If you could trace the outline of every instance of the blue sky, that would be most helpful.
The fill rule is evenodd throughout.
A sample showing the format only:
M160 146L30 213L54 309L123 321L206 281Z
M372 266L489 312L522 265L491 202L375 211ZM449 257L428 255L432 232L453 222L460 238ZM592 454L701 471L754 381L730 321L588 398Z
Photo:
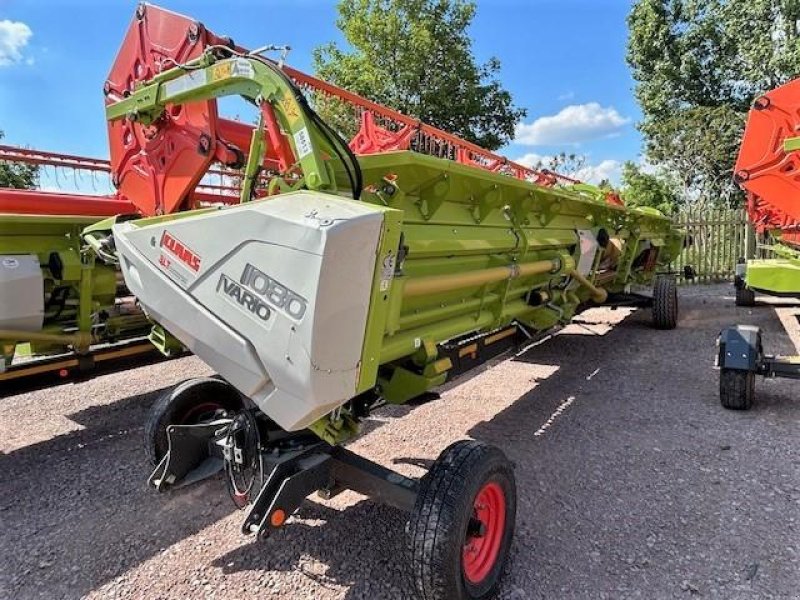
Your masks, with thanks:
M477 16L471 29L476 57L481 61L496 55L502 62L501 79L518 104L529 111L513 142L501 152L510 158L530 161L562 151L586 153L591 168L580 174L585 180L608 176L616 180L622 161L639 159L640 138L634 126L640 115L632 93L633 84L625 61L626 17L631 5L627 0L479 0ZM101 87L137 4L135 0L0 0L0 128L6 132L5 143L106 158L107 148ZM302 70L311 71L311 52L317 45L333 40L344 42L335 25L336 13L334 0L269 0L255 1L161 0L160 5L199 19L218 34L229 35L244 46L254 47L271 43L292 45L289 63Z

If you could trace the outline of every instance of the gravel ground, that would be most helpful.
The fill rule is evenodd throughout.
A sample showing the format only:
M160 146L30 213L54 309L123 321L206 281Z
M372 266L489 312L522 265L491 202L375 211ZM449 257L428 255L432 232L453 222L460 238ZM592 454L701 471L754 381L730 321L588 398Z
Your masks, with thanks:
M449 442L468 436L499 445L517 465L519 500L516 536L500 598L800 598L800 407L791 380L757 381L757 405L748 413L727 412L718 405L717 374L712 368L715 336L722 326L737 322L761 325L769 351L793 354L800 336L795 307L734 308L728 285L683 289L680 328L665 333L649 329L647 311L593 309L558 335L519 355L445 387L440 398L417 407L388 407L375 414L351 449L415 477ZM0 598L359 598L406 598L401 557L403 514L348 492L328 502L309 500L281 532L261 544L239 534L243 513L233 510L220 479L162 496L144 488L149 470L141 447L142 422L159 389L209 371L197 358L185 358L95 379L1 399L0 451Z

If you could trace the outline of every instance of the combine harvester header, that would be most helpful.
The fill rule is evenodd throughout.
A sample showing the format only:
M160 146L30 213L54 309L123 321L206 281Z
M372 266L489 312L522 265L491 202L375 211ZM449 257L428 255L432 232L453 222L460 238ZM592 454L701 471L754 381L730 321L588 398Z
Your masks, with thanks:
M734 280L736 305L754 307L756 292L775 296L800 298L800 155L800 79L796 79L757 98L750 111L734 172L734 179L747 194L747 213L756 231L769 236L775 242L762 248L771 251L773 258L740 260ZM718 338L716 366L720 368L720 400L723 407L736 410L749 410L755 402L755 375L800 379L800 357L765 354L760 327L737 325L724 329Z
M735 180L747 194L747 210L749 218L757 232L770 235L775 243L768 248L780 258L766 260L752 260L739 263L736 276L737 305L753 305L755 291L780 296L800 296L800 158L797 153L800 148L800 79L796 79L761 96L754 101L745 130L734 172Z
M244 163L255 128L219 115L215 99L181 105L160 115L157 123L146 126L125 119L108 122L111 161L0 145L0 161L25 163L53 169L106 177L116 191L108 196L26 190L0 189L0 214L10 215L0 226L8 242L0 246L1 254L36 254L42 272L43 300L30 308L43 316L29 334L17 329L17 313L0 314L0 330L7 330L0 362L0 381L50 374L87 374L101 361L150 353L150 345L140 343L148 336L164 354L173 355L181 346L158 325L152 327L121 287L115 300L110 289L94 290L101 269L60 269L59 265L74 263L81 254L81 239L74 232L105 217L124 215L156 216L181 210L240 203ZM591 197L622 206L618 195L552 172L533 170L436 128L284 65L281 60L281 72L312 101L333 101L349 109L359 129L348 148L359 155L408 149L547 187L567 187ZM247 52L225 37L219 37L192 19L143 3L138 10L141 15L128 32L103 88L107 103L118 102L140 82L154 77L167 68L200 57L205 50ZM249 198L261 198L274 192L278 174L284 182L297 183L291 142L281 135L275 111L268 105L264 106L266 140L256 181L248 182Z
M372 410L385 403L406 403L486 360L569 322L575 314L593 305L652 305L654 325L665 330L677 326L677 294L669 264L680 252L684 236L656 209L625 208L616 196L549 173L538 173L296 71L216 35L197 22L150 5L139 6L105 87L112 174L119 200L131 203L138 214L95 222L80 233L82 270L105 269L124 278L124 289L157 325L157 341L176 340L207 362L222 378L188 380L156 401L146 426L146 447L155 469L149 481L163 491L224 471L234 502L248 510L241 530L262 537L282 526L306 496L317 491L326 498L350 488L409 512L409 568L419 598L488 598L496 590L513 534L516 499L513 467L499 449L470 440L447 447L422 480L410 479L343 449ZM334 95L353 106L362 127L349 145L313 110L314 94ZM217 99L236 96L257 110L257 122L251 127L219 117ZM212 199L200 192L213 168L229 174L238 196L220 189ZM632 286L653 283L653 297L635 293ZM42 294L32 266L29 297Z

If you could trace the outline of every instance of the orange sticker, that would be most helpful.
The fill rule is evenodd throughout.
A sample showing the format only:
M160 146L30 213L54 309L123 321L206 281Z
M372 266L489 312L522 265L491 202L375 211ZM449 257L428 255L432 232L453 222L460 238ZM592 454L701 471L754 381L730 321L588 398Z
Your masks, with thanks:
M285 95L280 102L281 108L284 115L291 125L300 119L300 113L299 108L293 98L289 95Z
M229 61L227 62L218 63L212 66L211 73L211 80L215 81L227 78L231 76L232 70L232 62Z

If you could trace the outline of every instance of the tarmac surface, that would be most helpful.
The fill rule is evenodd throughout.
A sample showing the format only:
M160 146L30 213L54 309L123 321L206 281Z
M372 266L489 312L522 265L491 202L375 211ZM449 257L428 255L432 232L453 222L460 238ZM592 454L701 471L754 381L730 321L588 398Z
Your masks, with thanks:
M763 327L767 352L793 354L800 339L799 306L774 300L751 309L734 307L731 285L682 288L679 328L664 332L649 328L649 311L592 309L557 335L513 358L492 363L470 378L462 378L444 387L439 398L415 407L385 407L372 416L351 449L409 475L418 476L448 443L468 436L500 446L515 463L519 497L516 535L499 598L509 600L533 598L800 598L800 406L796 384L788 380L757 380L755 408L746 413L723 410L718 401L718 374L713 368L716 334L727 324L748 323ZM312 497L277 535L259 544L239 533L242 515L229 501L221 478L161 496L144 486L149 470L142 446L143 422L159 391L189 377L209 373L207 366L192 357L99 377L90 381L0 398L0 598L268 598L375 599L407 597L403 562L404 514L349 492L326 502Z

